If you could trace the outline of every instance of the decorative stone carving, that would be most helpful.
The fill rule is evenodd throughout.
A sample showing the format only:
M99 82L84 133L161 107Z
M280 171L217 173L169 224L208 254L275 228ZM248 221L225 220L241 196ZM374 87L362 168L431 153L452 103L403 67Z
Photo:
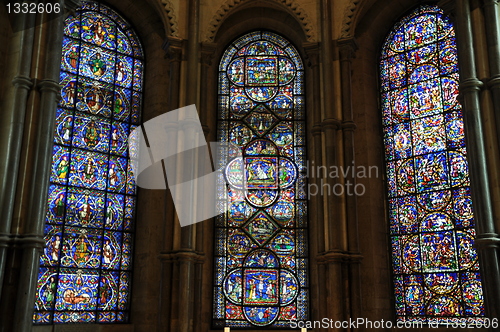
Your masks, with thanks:
M313 26L306 12L298 5L296 0L267 0L278 3L284 6L291 13L296 16L303 27L305 33L307 38L307 41L311 42L316 41L316 34L313 28ZM224 19L230 11L239 5L247 2L251 0L226 0L226 1L217 12L210 22L209 25L208 30L205 41L209 42L213 42L216 34L218 30ZM168 0L161 0L166 1Z
M341 38L349 38L353 36L352 25L354 18L359 7L360 6L358 6L361 1L362 0L350 0L349 4L346 8L344 14L341 31Z
M170 28L170 32L169 30L171 36L178 37L179 35L179 30L177 20L172 3L170 0L162 0L162 4L163 4L168 16Z

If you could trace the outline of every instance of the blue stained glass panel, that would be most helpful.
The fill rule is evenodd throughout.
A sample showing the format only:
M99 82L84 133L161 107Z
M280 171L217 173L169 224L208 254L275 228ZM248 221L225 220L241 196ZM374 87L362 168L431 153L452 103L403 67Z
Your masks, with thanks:
M307 265L308 255L306 193L295 193L306 181L299 172L304 163L305 151L305 137L303 83L303 64L295 48L284 38L274 33L257 31L243 36L231 44L222 57L219 68L219 110L218 139L222 142L232 143L232 147L217 163L226 170L218 183L220 190L218 197L221 211L228 210L216 218L215 271L213 326L218 327L228 326L242 328L262 327L271 328L286 328L291 326L290 319L299 317L308 319L308 282ZM242 157L233 152L241 148Z
M450 318L465 317L470 321L481 320L484 315L484 305L478 259L474 243L475 236L473 206L470 194L469 174L462 112L458 98L458 67L457 50L453 24L437 6L420 6L396 25L385 41L380 62L380 75L382 94L384 136L389 202L389 211L396 313L399 320L446 323Z
M41 255L33 320L35 324L74 323L108 323L127 322L130 296L134 222L136 202L136 188L130 169L127 141L130 133L140 123L143 71L142 48L135 33L120 15L104 5L91 1L83 1L80 8L66 18L65 23L60 77L61 97L55 121L53 159L47 203L46 223L44 237L46 244Z

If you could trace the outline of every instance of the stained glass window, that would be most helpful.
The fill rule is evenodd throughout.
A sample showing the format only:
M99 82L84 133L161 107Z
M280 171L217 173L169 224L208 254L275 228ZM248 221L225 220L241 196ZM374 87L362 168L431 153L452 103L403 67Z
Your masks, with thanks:
M141 107L143 62L141 46L133 30L121 16L106 6L93 2L83 2L82 7L66 19L64 31L63 52L60 80L62 98L57 109L52 168L48 198L45 232L46 246L41 256L35 307L34 322L38 324L85 322L109 323L114 322L126 322L128 318L136 188L129 167L127 140L129 133L139 124Z
M385 150L387 173L396 312L399 319L439 322L444 322L452 317L465 316L475 320L484 315L484 307L481 281L476 250L473 246L475 237L473 207L471 198L462 109L457 99L459 82L456 42L454 28L451 22L438 7L422 6L399 22L385 40L380 64Z
M305 155L305 109L303 85L304 77L303 64L297 50L286 40L273 32L257 31L245 35L235 41L228 47L221 60L219 70L219 104L218 139L229 144L229 148L221 161L221 167L225 167L225 174L221 176L219 184L229 191L221 190L219 205L226 212L216 218L215 275L213 320L215 327L289 327L291 319L303 320L308 318L308 281L307 204L304 190L300 190L305 183L303 172ZM233 172L243 167L244 172ZM235 152L243 152L239 158Z

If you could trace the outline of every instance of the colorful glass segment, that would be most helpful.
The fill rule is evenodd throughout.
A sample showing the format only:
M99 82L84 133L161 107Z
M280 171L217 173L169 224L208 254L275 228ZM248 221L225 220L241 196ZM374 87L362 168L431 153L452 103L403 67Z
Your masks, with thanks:
M122 17L106 6L93 2L83 2L82 6L75 14L68 17L65 22L61 74L62 98L57 109L52 170L45 230L46 246L41 256L35 307L34 322L38 324L67 323L111 323L128 321L134 218L136 188L130 171L127 144L127 136L139 124L142 93L142 73L143 63L141 46L134 32Z
M404 320L444 322L454 317L468 317L475 320L484 315L484 305L477 253L473 246L475 237L473 208L471 199L468 167L461 104L457 101L459 81L456 43L453 25L438 7L422 6L399 22L385 40L380 64L384 134L386 158L396 311L399 319Z
M229 46L221 59L219 71L219 108L218 137L221 142L229 143L229 148L220 161L220 166L225 170L219 181L219 188L228 189L229 197L221 190L219 205L222 212L228 210L216 218L214 307L213 324L215 328L228 327L248 328L252 327L281 328L290 327L290 319L304 320L308 319L308 276L307 209L304 174L305 150L304 92L303 88L304 74L302 61L296 49L286 40L280 36L269 32L258 31L244 35ZM236 151L242 151L242 157L237 156Z

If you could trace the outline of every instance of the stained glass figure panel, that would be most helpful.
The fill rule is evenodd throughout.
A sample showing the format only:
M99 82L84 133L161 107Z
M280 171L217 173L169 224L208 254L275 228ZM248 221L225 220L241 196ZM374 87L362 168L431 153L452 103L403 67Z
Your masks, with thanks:
M300 171L304 161L305 149L305 137L303 87L303 65L296 49L284 38L274 33L257 31L240 37L229 46L221 59L219 77L219 110L218 139L222 142L229 143L231 147L219 164L226 169L219 183L220 193L230 192L228 196L224 194L219 195L219 207L227 211L216 219L215 277L213 323L214 327L255 328L289 328L291 319L308 319L307 208L306 199L296 192L305 181ZM232 153L238 149L243 153L238 157Z
M458 93L458 63L454 29L450 19L443 14L442 10L434 6L421 6L399 22L388 36L383 47L380 63L380 73L389 203L390 231L391 236L396 312L399 320L443 322L454 317L467 317L472 320L480 320L484 315L484 306L477 254L473 244L475 239L473 209L470 193L462 111L457 99Z
M81 8L67 18L65 23L60 81L62 97L56 116L52 170L49 190L45 234L46 247L41 255L35 306L34 324L73 323L108 323L127 322L130 296L130 271L132 262L133 224L136 200L135 196L136 186L131 176L127 147L127 137L140 120L143 63L141 46L134 32L121 16L107 6L91 1L84 1Z

